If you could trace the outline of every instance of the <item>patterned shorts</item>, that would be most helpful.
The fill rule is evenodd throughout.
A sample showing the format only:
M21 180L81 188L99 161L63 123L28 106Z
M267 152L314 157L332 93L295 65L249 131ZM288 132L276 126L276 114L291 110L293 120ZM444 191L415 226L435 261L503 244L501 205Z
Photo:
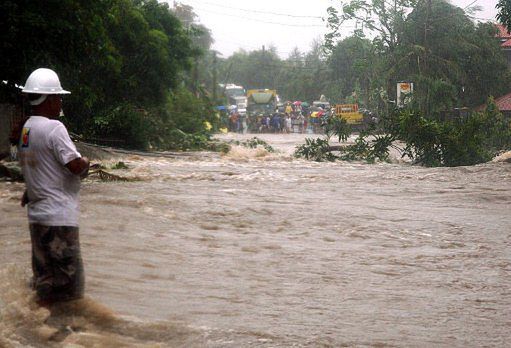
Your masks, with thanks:
M79 242L79 231L78 227L61 226L45 226L37 224L30 224L30 229L32 245L32 252L33 286L37 293L39 300L48 302L65 301L77 299L83 297L84 289L84 274Z

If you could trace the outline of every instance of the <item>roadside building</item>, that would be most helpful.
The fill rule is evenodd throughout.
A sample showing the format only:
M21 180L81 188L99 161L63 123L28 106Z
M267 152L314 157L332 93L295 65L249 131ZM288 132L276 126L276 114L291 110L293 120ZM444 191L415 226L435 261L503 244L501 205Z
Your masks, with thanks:
M502 50L505 54L509 66L511 69L511 34L504 25L497 23L495 25L498 31L496 35L500 41L500 45ZM495 103L502 114L507 118L511 118L511 92L506 94L495 99ZM473 109L480 112L485 110L487 104L483 104Z
M495 99L495 103L498 108L503 115L507 118L511 118L511 92L507 94ZM486 103L475 108L475 111L484 111L486 107Z
M507 29L504 25L500 24L496 23L498 24L495 24L498 30L497 34L496 34L500 41L500 43L501 47L504 52L509 66L511 67L511 33L509 33Z

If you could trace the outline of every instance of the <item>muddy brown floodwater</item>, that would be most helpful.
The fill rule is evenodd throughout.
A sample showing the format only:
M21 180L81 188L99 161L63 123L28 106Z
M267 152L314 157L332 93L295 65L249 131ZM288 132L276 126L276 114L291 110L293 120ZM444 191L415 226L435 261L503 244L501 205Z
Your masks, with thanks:
M352 346L357 347L504 347L511 341L511 163L491 163L469 167L447 168L424 168L407 164L317 163L291 158L294 146L304 141L302 135L261 135L281 152L271 155L264 150L236 147L227 155L200 153L173 158L123 157L129 169L111 172L143 179L135 182L103 182L90 178L83 183L81 198L81 241L86 273L86 300L47 311L35 305L27 285L30 273L30 245L25 211L17 204L23 185L0 182L0 346L13 347L290 347ZM229 139L249 138L249 135L223 135Z

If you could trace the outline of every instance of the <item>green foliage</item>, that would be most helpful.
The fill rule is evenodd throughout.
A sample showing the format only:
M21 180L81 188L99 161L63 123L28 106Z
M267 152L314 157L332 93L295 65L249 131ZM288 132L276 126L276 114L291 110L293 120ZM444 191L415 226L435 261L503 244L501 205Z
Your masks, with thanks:
M220 152L224 154L227 154L231 149L231 145L225 142L221 141L210 141L207 148L210 151L216 152Z
M322 94L329 95L337 94L337 87L331 81L329 68L326 61L322 44L318 42L314 42L309 52L303 53L296 47L287 59L282 59L278 56L276 48L272 47L249 52L241 51L235 53L227 59L219 61L219 82L232 82L243 86L247 89L262 88L276 89L283 100L297 100L310 101L317 100Z
M488 98L486 110L478 116L482 118L481 122L483 123L482 130L484 139L483 141L486 147L488 148L494 153L511 148L511 118L504 118L503 114L499 111L493 97Z
M359 136L355 140L355 144L344 147L341 151L341 154L338 159L352 161L365 161L369 163L382 162L390 162L389 154L389 150L393 145L395 138L393 135L387 134L371 134L368 132L361 132Z
M205 133L194 133L192 134L186 133L177 128L172 130L165 136L165 148L175 150L187 151L194 150L199 150L204 149L209 147L210 142L210 138L209 134Z
M111 169L115 170L120 169L128 169L128 166L122 161L120 161L111 166Z
M255 137L252 138L247 140L241 141L232 141L229 143L236 145L254 149L260 146L264 148L266 150L271 153L275 153L275 149L265 141L259 138Z
M496 16L496 19L501 23L507 27L508 31L511 30L511 2L508 0L498 0L496 7L498 10L498 12Z
M488 95L501 95L508 91L511 81L509 70L498 41L495 37L496 31L493 23L480 23L476 25L467 14L472 8L461 9L443 0L420 1L414 0L397 0L391 6L384 0L358 1L360 0L342 1L338 9L328 9L328 23L330 31L325 38L333 77L343 96L347 96L359 86L359 99L365 106L381 113L386 112L387 105L380 100L375 92L383 89L389 100L395 100L397 81L412 81L415 85L413 99L416 107L429 118L435 118L443 112L462 106L472 107L482 104ZM372 42L364 38L364 32L358 31L354 35L339 42L335 42L345 21L357 21L363 30L371 32ZM501 2L502 8L510 7Z
M325 39L324 48L327 53L331 53L334 49L336 42L340 36L339 30L342 22L337 9L331 6L327 8L328 19L327 17L327 27L330 31L325 35Z
M507 92L510 84L509 71L498 41L495 37L496 29L492 23L481 23L476 26L463 10L442 0L432 0L430 5L421 1L408 16L403 28L402 43L396 53L400 63L396 70L396 78L416 81L415 98L421 111L429 117L437 114L441 110L449 110L454 107L465 106L476 106L482 104L489 95L500 95ZM423 28L428 28L426 35Z
M328 59L328 65L332 73L330 78L335 80L338 90L336 93L341 98L352 96L355 91L358 97L362 99L364 104L368 105L370 101L367 91L375 87L372 85L376 82L374 74L375 66L376 65L374 48L369 40L356 36L352 36L340 41L333 49ZM352 102L347 99L346 102Z
M427 166L453 166L472 165L488 161L500 151L511 148L511 134L509 121L505 121L500 113L496 110L493 99L489 99L487 111L480 113L475 113L466 119L459 119L455 121L441 122L424 118L418 112L404 111L400 116L399 139L406 143L403 153L417 163Z
M330 117L324 122L323 127L327 139L330 139L333 135L337 136L339 142L346 141L349 137L352 131L351 125L347 124L345 119L338 117Z
M451 121L441 121L423 117L419 111L410 109L404 110L397 110L387 119L383 121L383 129L370 128L360 133L354 144L337 147L330 146L327 139L307 139L305 144L296 148L295 156L317 161L330 160L361 160L373 163L377 161L389 161L390 148L394 148L401 152L402 156L411 159L413 163L431 167L442 166L464 166L487 162L501 151L511 149L511 121L504 118L497 108L492 98L490 98L485 111L481 113L475 113L466 118L461 118ZM404 147L398 147L394 144L398 140L403 143ZM338 156L333 151L339 151ZM343 137L339 141L347 139Z
M95 116L92 120L92 125L89 126L90 132L86 133L86 137L91 137L100 141L113 142L111 144L125 146L131 148L136 148L147 149L148 145L147 140L151 134L151 123L146 110L135 108L132 104L126 103L121 105L114 107L100 115Z
M64 108L71 131L84 135L90 139L100 139L111 144L121 144L133 148L145 148L157 146L169 146L170 131L178 127L186 133L203 133L205 119L214 127L216 121L209 109L207 99L203 94L198 97L184 91L181 84L191 66L191 62L198 54L198 50L191 43L196 34L185 29L166 3L161 3L156 0L78 0L37 2L22 0L18 1L3 1L0 5L0 45L2 53L0 64L0 76L12 83L23 84L29 73L37 67L52 67L59 75L63 86L73 92L64 99ZM198 143L187 138L186 143Z
M294 156L298 158L302 158L319 162L328 161L335 161L337 158L330 149L329 143L327 139L317 138L318 139L305 138L305 144L298 146L295 151Z
M355 140L355 144L336 147L330 146L328 140L320 138L314 139L306 138L305 144L298 146L295 152L295 157L303 158L316 161L333 161L337 160L350 161L365 161L369 163L375 163L376 161L385 162L390 161L389 156L389 149L394 146L392 144L395 140L394 136L386 134L370 134L362 132Z
M114 0L104 25L108 30L110 38L118 54L122 59L119 68L108 75L108 93L105 101L116 100L127 100L140 107L147 108L162 104L166 102L169 89L175 88L180 80L180 75L182 71L190 68L190 59L193 54L190 39L178 19L171 13L167 4L159 3L155 0L147 0L135 2L128 0Z
M212 106L206 98L197 97L184 87L180 87L171 92L167 101L166 108L168 111L168 119L169 127L179 129L186 133L198 133L206 131L205 126L205 122L209 122L213 126L213 131L217 129L219 121L215 114Z

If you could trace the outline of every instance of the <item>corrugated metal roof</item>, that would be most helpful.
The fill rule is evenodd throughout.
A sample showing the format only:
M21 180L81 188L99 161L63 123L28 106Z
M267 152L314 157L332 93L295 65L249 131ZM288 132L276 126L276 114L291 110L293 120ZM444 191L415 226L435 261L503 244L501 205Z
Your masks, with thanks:
M497 27L498 31L499 32L495 35L498 37L502 39L511 39L511 33L509 33L507 29L504 25L497 23L494 25Z
M495 98L495 102L499 110L503 112L504 111L511 111L511 92L496 99ZM486 107L486 103L474 109L477 111L484 111Z
M511 111L511 93L509 93L505 95L501 97L500 97L495 100L496 104L500 111Z

